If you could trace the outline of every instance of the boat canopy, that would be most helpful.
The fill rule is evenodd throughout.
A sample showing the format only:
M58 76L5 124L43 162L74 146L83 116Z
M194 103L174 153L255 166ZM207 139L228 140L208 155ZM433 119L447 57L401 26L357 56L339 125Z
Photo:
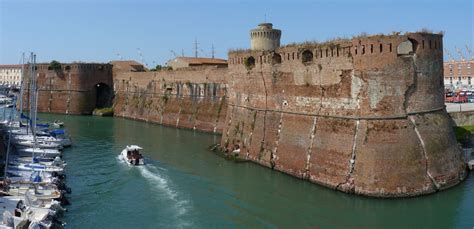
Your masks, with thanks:
M139 150L143 149L139 146L135 145L127 145L126 150L127 148L127 151Z
M55 129L57 130L53 130L49 132L54 135L58 135L65 134L65 131L62 129Z

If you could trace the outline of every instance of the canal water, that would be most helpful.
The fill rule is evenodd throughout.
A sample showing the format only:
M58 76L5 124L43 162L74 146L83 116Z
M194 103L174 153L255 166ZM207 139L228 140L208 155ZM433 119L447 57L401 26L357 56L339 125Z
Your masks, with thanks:
M72 189L69 210L63 219L67 224L67 228L236 228L244 227L259 228L404 228L474 228L474 179L471 175L465 182L452 189L428 196L404 199L381 199L361 197L338 192L276 172L252 163L235 163L224 159L206 150L207 146L219 142L220 136L118 118L40 114L43 120L59 119L64 121L75 146L65 150L64 157L67 162L67 183ZM142 167L129 167L118 160L117 156L127 143L141 145L148 165Z

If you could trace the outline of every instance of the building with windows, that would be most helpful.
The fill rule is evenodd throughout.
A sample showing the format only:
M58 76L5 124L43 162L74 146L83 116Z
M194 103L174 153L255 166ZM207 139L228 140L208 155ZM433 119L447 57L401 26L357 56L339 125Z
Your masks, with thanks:
M21 80L22 71L21 69L21 65L0 65L0 85L9 85L20 86Z
M227 61L224 59L213 58L195 57L177 57L167 62L167 66L171 67L174 70L182 68L208 66L227 67Z
M462 89L474 89L473 84L474 86L474 59L469 60L457 61L449 61L444 63L444 81L445 87L453 89L461 88Z

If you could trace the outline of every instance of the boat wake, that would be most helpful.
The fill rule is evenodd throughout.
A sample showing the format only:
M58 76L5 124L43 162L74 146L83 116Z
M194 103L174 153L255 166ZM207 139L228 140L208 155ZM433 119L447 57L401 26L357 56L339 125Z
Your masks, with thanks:
M174 202L174 207L176 211L176 215L175 215L178 220L187 213L190 207L189 201L181 198L180 197L179 193L172 189L168 181L165 177L161 176L158 168L150 164L146 164L145 166L137 166L137 168L140 172L142 176L148 180L151 184L158 188L162 191L161 193L165 195L168 199ZM180 223L181 226L191 226L186 223L181 222Z

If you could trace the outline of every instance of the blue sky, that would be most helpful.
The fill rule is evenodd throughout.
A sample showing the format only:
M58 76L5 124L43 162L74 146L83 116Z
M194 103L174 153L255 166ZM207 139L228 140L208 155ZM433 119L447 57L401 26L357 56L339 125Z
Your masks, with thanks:
M54 59L63 62L81 61L88 62L106 62L120 58L141 60L140 51L144 61L150 65L162 64L174 57L171 50L180 55L183 49L186 56L193 56L193 41L197 38L200 56L211 56L211 44L215 45L216 57L226 58L229 48L249 48L249 30L265 20L273 23L275 27L282 30L282 44L312 40L322 41L336 37L349 37L365 32L371 34L398 31L415 31L425 27L435 32L445 31L444 46L457 58L454 46L463 47L467 44L474 49L474 33L473 29L474 13L472 0L442 0L438 1L418 0L406 0L390 1L378 0L343 1L267 0L263 1L253 0L230 1L220 0L172 0L161 1L139 0L0 0L0 64L17 64L23 51L33 51L37 53L39 62L48 62Z

